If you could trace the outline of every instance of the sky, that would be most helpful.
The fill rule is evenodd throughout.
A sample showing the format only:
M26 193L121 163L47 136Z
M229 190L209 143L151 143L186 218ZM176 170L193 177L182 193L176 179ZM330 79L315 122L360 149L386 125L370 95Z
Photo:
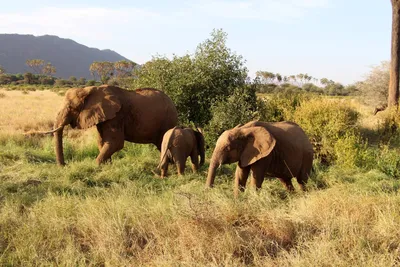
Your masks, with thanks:
M87 46L102 49L110 49L135 62L142 64L157 55L170 57L174 54L181 55L194 52L198 44L209 38L213 29L223 29L228 35L227 45L235 53L243 56L251 78L260 70L288 75L306 73L317 78L328 78L344 84L350 84L364 79L372 66L379 65L381 61L390 60L391 18L391 4L389 0L382 1L372 0L188 0L148 0L144 1L128 0L70 0L59 3L53 0L20 0L2 2L0 12L0 33L32 34L36 36L48 34L70 39Z

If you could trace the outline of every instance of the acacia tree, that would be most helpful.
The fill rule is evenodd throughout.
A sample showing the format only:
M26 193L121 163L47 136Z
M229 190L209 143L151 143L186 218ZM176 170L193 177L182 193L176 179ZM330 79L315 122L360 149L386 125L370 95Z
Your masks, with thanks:
M35 74L37 74L41 73L42 70L45 63L45 61L41 59L30 59L26 60L26 65L27 65L32 69Z
M93 76L96 78L96 74L100 79L103 84L106 84L107 82L113 74L114 70L114 63L105 61L102 62L96 61L91 64L89 69Z
M45 75L49 75L51 76L56 73L56 67L54 66L49 62L44 66L43 65L42 72Z
M131 74L133 69L136 65L137 64L131 61L122 60L120 61L114 62L115 76L118 78L122 78Z
M399 102L399 87L400 79L399 75L400 68L399 64L400 48L400 0L391 0L392 6L392 29L391 58L390 73L390 77L388 93L388 107L394 106L398 107Z

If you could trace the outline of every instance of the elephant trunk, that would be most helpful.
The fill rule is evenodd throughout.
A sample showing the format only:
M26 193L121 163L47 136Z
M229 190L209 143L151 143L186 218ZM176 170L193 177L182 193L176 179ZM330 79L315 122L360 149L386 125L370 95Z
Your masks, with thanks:
M216 171L219 166L221 165L219 163L216 159L215 161L215 157L212 158L208 171L208 174L206 183L206 187L213 187L214 182L216 174Z
M65 165L64 157L63 152L63 141L62 143L63 129L64 128L63 126L60 130L55 132L54 134L55 146L56 160L57 164L61 166Z
M69 124L68 113L68 109L62 109L58 114L53 128L58 129L54 132L55 148L56 160L57 164L61 166L65 165L63 150L63 132L64 126Z

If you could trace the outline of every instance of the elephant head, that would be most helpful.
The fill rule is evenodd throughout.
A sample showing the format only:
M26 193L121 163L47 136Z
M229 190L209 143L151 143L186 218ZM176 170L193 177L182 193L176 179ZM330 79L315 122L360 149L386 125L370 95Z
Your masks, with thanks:
M216 169L223 164L228 164L236 162L239 162L239 166L243 168L248 166L254 163L260 159L266 157L271 153L275 146L276 142L275 138L270 134L268 130L263 127L258 127L260 126L242 128L240 124L234 128L226 131L218 138L210 163L206 185L208 187L212 187L213 185L216 173Z
M205 159L205 142L203 132L201 128L197 128L197 132L195 129L194 133L196 138L197 143L198 153L200 156L200 161L199 165L202 166L204 165Z
M109 120L115 117L117 112L121 109L121 105L120 101L112 92L112 87L106 86L97 87L93 86L91 87L69 89L66 93L64 102L56 118L54 125L54 130L49 132L54 132L56 157L57 164L61 165L65 165L63 152L62 141L63 130L64 126L69 125L73 128L86 129L104 121Z

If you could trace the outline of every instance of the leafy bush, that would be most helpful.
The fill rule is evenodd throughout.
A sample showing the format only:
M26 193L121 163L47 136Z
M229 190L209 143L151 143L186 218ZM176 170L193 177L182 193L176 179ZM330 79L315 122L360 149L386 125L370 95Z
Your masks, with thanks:
M323 162L330 163L334 162L335 156L334 148L336 142L347 134L356 133L355 129L359 118L359 113L352 108L346 103L342 101L331 99L324 99L317 98L302 102L300 106L296 108L293 114L293 120L299 124L305 131L313 144L318 156L320 157Z
M307 100L314 96L304 92L293 92L289 90L287 91L280 92L271 96L267 96L261 97L262 104L260 102L258 108L259 112L260 120L265 121L275 122L287 120L293 120L293 114L298 106L299 107L302 102Z
M393 109L388 109L383 113L380 114L380 119L378 127L378 131L379 141L383 143L383 144L387 144L391 143L400 144L400 117L398 113L395 108Z
M172 99L177 107L179 116L182 123L187 123L191 121L200 125L206 125L212 116L211 112L211 108L217 100L222 101L226 99L233 93L234 89L245 85L247 81L247 69L244 65L242 57L235 54L226 46L227 35L221 30L216 30L212 32L211 37L199 45L196 50L194 55L188 54L180 57L174 56L171 60L164 57L156 57L145 64L139 69L134 70L134 78L131 88L152 87L165 91Z
M56 80L52 77L47 76L43 76L39 78L39 80L40 84L45 85L54 85L55 81Z
M243 124L248 122L254 119L257 115L257 98L255 92L255 85L235 89L233 94L226 99L215 103L211 108L213 116L209 123L207 127L207 141L210 145L215 143L219 136L221 134L226 130L234 127L239 124Z
M54 86L57 87L71 87L72 85L70 81L63 79L57 79L55 82Z
M96 83L96 81L94 80L88 80L86 84L86 86L94 86Z

